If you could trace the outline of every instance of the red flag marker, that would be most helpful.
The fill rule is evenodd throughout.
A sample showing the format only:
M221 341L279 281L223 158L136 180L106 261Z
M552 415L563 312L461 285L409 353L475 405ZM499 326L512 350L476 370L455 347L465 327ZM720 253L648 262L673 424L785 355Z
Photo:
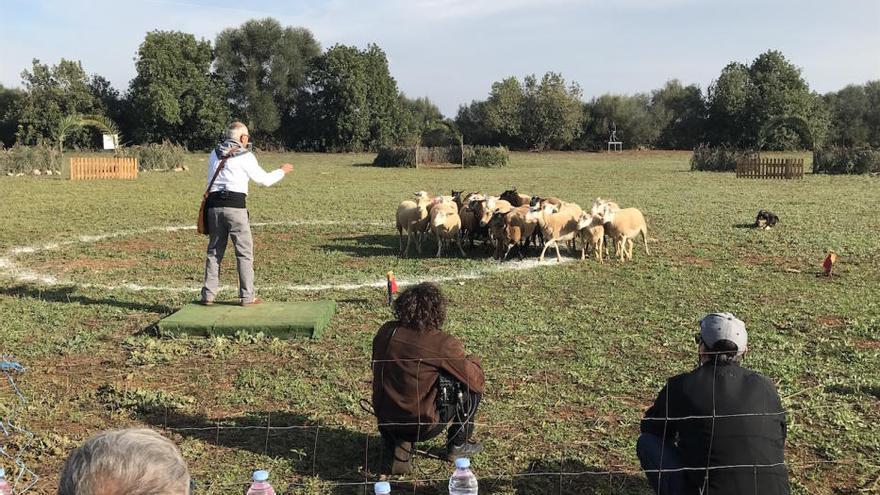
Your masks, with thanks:
M386 275L387 287L387 304L391 305L393 301L393 295L398 292L398 287L396 279L392 271L388 271Z
M822 266L826 276L831 278L832 274L833 266L837 259L837 254L833 250L829 250L827 255L823 262Z

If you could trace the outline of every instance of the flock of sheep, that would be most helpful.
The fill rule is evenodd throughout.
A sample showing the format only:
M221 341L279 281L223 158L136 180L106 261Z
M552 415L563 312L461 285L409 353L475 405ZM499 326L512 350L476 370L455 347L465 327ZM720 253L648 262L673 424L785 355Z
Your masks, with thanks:
M648 255L646 222L641 211L635 208L622 209L614 202L597 198L588 212L576 204L551 197L528 196L511 189L498 196L492 196L453 190L451 195L432 196L424 191L415 192L413 199L401 202L397 208L396 225L400 240L400 256L408 256L412 242L420 255L423 240L431 233L437 241L437 257L441 256L444 245L456 244L462 256L466 256L462 243L466 239L473 249L475 240L481 240L494 248L494 258L504 261L515 247L521 261L529 245L542 246L540 262L551 245L556 251L557 261L561 261L559 242L569 242L569 248L575 250L580 240L582 261L590 251L600 263L608 255L607 236L620 260L632 259L634 238L641 234ZM407 238L404 246L404 232Z

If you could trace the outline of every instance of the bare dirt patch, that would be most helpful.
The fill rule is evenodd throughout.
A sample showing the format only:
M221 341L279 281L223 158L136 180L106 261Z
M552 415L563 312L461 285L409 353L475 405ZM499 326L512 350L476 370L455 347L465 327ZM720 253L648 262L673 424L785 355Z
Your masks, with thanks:
M103 272L115 270L121 270L133 268L139 263L139 259L128 259L106 258L99 259L89 258L82 258L78 259L70 260L51 261L35 265L35 269L52 273L61 273L80 272L84 271L91 272Z
M148 240L143 238L132 238L128 239L117 239L95 243L95 249L132 254L140 254L150 250L158 250L168 246L155 241Z
M712 266L713 262L709 259L697 256L689 255L684 255L680 259L683 264L700 266L701 267Z
M846 321L843 317L836 315L821 315L816 318L816 322L821 325L828 327L837 328L842 328L846 326Z

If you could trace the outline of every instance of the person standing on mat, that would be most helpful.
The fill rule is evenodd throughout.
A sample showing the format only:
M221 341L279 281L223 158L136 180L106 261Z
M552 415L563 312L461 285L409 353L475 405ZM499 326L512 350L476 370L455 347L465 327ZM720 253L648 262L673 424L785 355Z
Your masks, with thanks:
M204 285L201 292L201 305L212 305L219 289L219 271L229 237L235 250L237 270L239 277L239 297L241 306L257 305L262 301L255 297L253 258L253 242L249 222L249 214L245 204L250 180L267 187L279 182L294 167L286 162L278 169L268 173L261 168L254 155L247 147L250 141L247 127L243 123L235 121L228 126L225 139L215 147L209 158L208 175L209 193L206 203L207 226L209 235L205 268Z

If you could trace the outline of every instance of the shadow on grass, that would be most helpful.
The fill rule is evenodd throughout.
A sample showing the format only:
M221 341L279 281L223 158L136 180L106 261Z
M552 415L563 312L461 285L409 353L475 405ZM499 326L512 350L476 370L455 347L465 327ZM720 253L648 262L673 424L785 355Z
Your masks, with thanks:
M746 229L751 229L755 228L754 222L750 222L752 223L741 223L733 224L732 226L733 228Z
M386 234L368 234L362 235L336 238L334 243L319 246L322 250L329 251L333 251L345 253L358 257L391 256L397 256L399 252L399 245L400 241L398 235Z
M872 396L880 401L880 386L857 386L855 387L847 385L830 385L825 387L825 392L834 393L842 395L855 395L866 394Z
M565 495L588 494L620 494L647 495L652 493L645 478L636 475L615 473L609 474L610 469L596 466L589 466L578 460L570 459L564 459L560 461L542 460L532 461L528 469L514 478L513 483L516 493L528 494L535 493L551 493Z
M0 294L12 297L26 298L61 303L72 303L84 305L105 305L135 311L165 314L169 314L175 310L168 306L160 304L153 304L119 300L111 298L93 298L82 295L75 294L78 288L74 286L43 288L26 285L18 285L16 286L0 288Z
M170 411L166 414L139 414L141 419L155 426L182 436L220 447L248 451L269 457L289 459L296 472L304 476L314 476L326 481L341 483L338 493L362 493L365 479L376 480L390 462L378 434L368 434L335 426L327 426L305 415L289 411L277 411L249 414L216 420L203 416Z

